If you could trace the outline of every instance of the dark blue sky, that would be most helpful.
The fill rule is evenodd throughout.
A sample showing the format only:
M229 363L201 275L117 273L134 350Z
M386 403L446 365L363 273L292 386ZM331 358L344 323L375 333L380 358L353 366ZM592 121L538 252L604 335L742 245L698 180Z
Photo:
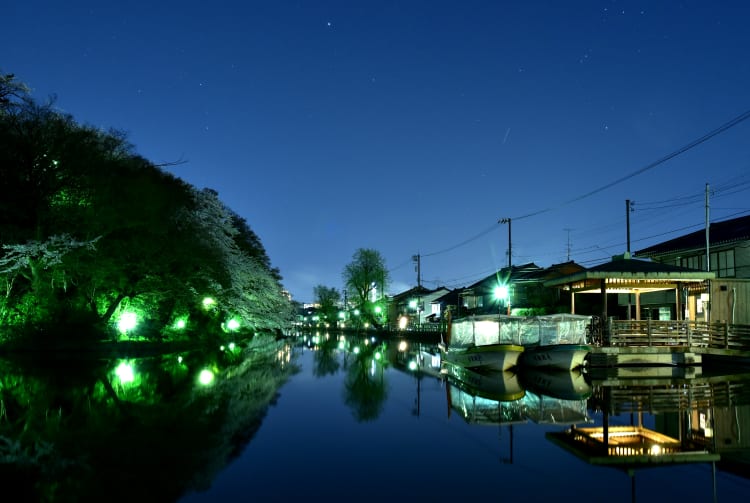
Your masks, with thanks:
M750 110L750 3L743 1L323 1L25 1L2 6L0 69L27 83L38 100L57 94L57 106L85 124L126 131L138 152L156 163L187 161L168 169L195 186L212 188L257 231L295 300L311 301L315 284L342 288L341 273L358 247L379 249L391 270L393 294L417 284L411 256L420 253L424 286L464 286L507 264L508 231L497 219L511 217L513 263L535 262L542 267L569 259L592 266L626 250L625 199L636 201L630 218L632 251L699 228L704 224L704 187L710 183L712 221L750 213L750 119L663 163L653 163Z

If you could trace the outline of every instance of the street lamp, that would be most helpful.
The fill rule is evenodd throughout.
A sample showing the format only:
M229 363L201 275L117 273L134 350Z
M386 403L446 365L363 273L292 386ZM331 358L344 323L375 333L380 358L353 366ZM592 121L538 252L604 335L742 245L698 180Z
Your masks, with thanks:
M503 301L507 306L507 314L510 315L510 297L509 290L507 285L498 285L494 290L494 297L499 301L497 302Z

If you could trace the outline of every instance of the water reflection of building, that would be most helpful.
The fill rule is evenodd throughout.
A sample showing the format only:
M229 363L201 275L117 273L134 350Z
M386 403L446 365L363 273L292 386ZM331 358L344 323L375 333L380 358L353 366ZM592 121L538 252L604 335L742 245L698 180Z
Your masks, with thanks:
M594 392L588 406L603 413L602 425L582 428L572 427L563 431L547 433L548 439L591 464L619 468L631 475L634 495L636 470L640 468L688 463L709 463L715 468L724 469L747 477L750 445L747 435L750 430L750 374L722 375L703 374L702 368L692 369L664 367L646 369L626 368L610 370L608 375L592 379ZM630 424L613 424L612 417L620 420L629 416Z

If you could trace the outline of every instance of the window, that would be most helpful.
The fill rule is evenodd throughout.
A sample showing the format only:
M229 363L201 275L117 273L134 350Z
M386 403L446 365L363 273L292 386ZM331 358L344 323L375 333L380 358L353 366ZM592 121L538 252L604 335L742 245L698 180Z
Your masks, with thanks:
M718 277L735 277L735 272L734 249L730 249L712 253L711 254L711 270L715 272Z
M735 277L735 258L734 249L729 249L710 253L711 266L710 271L715 273L717 277ZM700 270L706 270L706 266L705 254L686 257L682 257L679 264L683 267Z

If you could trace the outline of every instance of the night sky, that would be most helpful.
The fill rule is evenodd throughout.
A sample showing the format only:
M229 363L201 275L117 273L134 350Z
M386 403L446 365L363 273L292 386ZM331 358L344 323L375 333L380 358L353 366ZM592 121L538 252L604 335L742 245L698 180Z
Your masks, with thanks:
M508 227L497 220L512 218L512 262L547 266L570 259L590 267L626 250L626 199L634 201L630 222L632 251L703 227L706 183L710 186L710 217L715 221L750 214L750 28L750 2L744 1L317 1L26 1L6 2L0 10L0 71L15 74L41 102L56 94L56 107L85 124L126 131L137 152L155 163L184 162L165 168L198 188L210 187L257 232L295 301L312 302L315 284L342 288L341 272L357 248L374 248L383 254L392 276L391 294L417 285L412 255L420 254L423 285L466 286L507 264ZM681 150L724 125L731 126L680 154Z

